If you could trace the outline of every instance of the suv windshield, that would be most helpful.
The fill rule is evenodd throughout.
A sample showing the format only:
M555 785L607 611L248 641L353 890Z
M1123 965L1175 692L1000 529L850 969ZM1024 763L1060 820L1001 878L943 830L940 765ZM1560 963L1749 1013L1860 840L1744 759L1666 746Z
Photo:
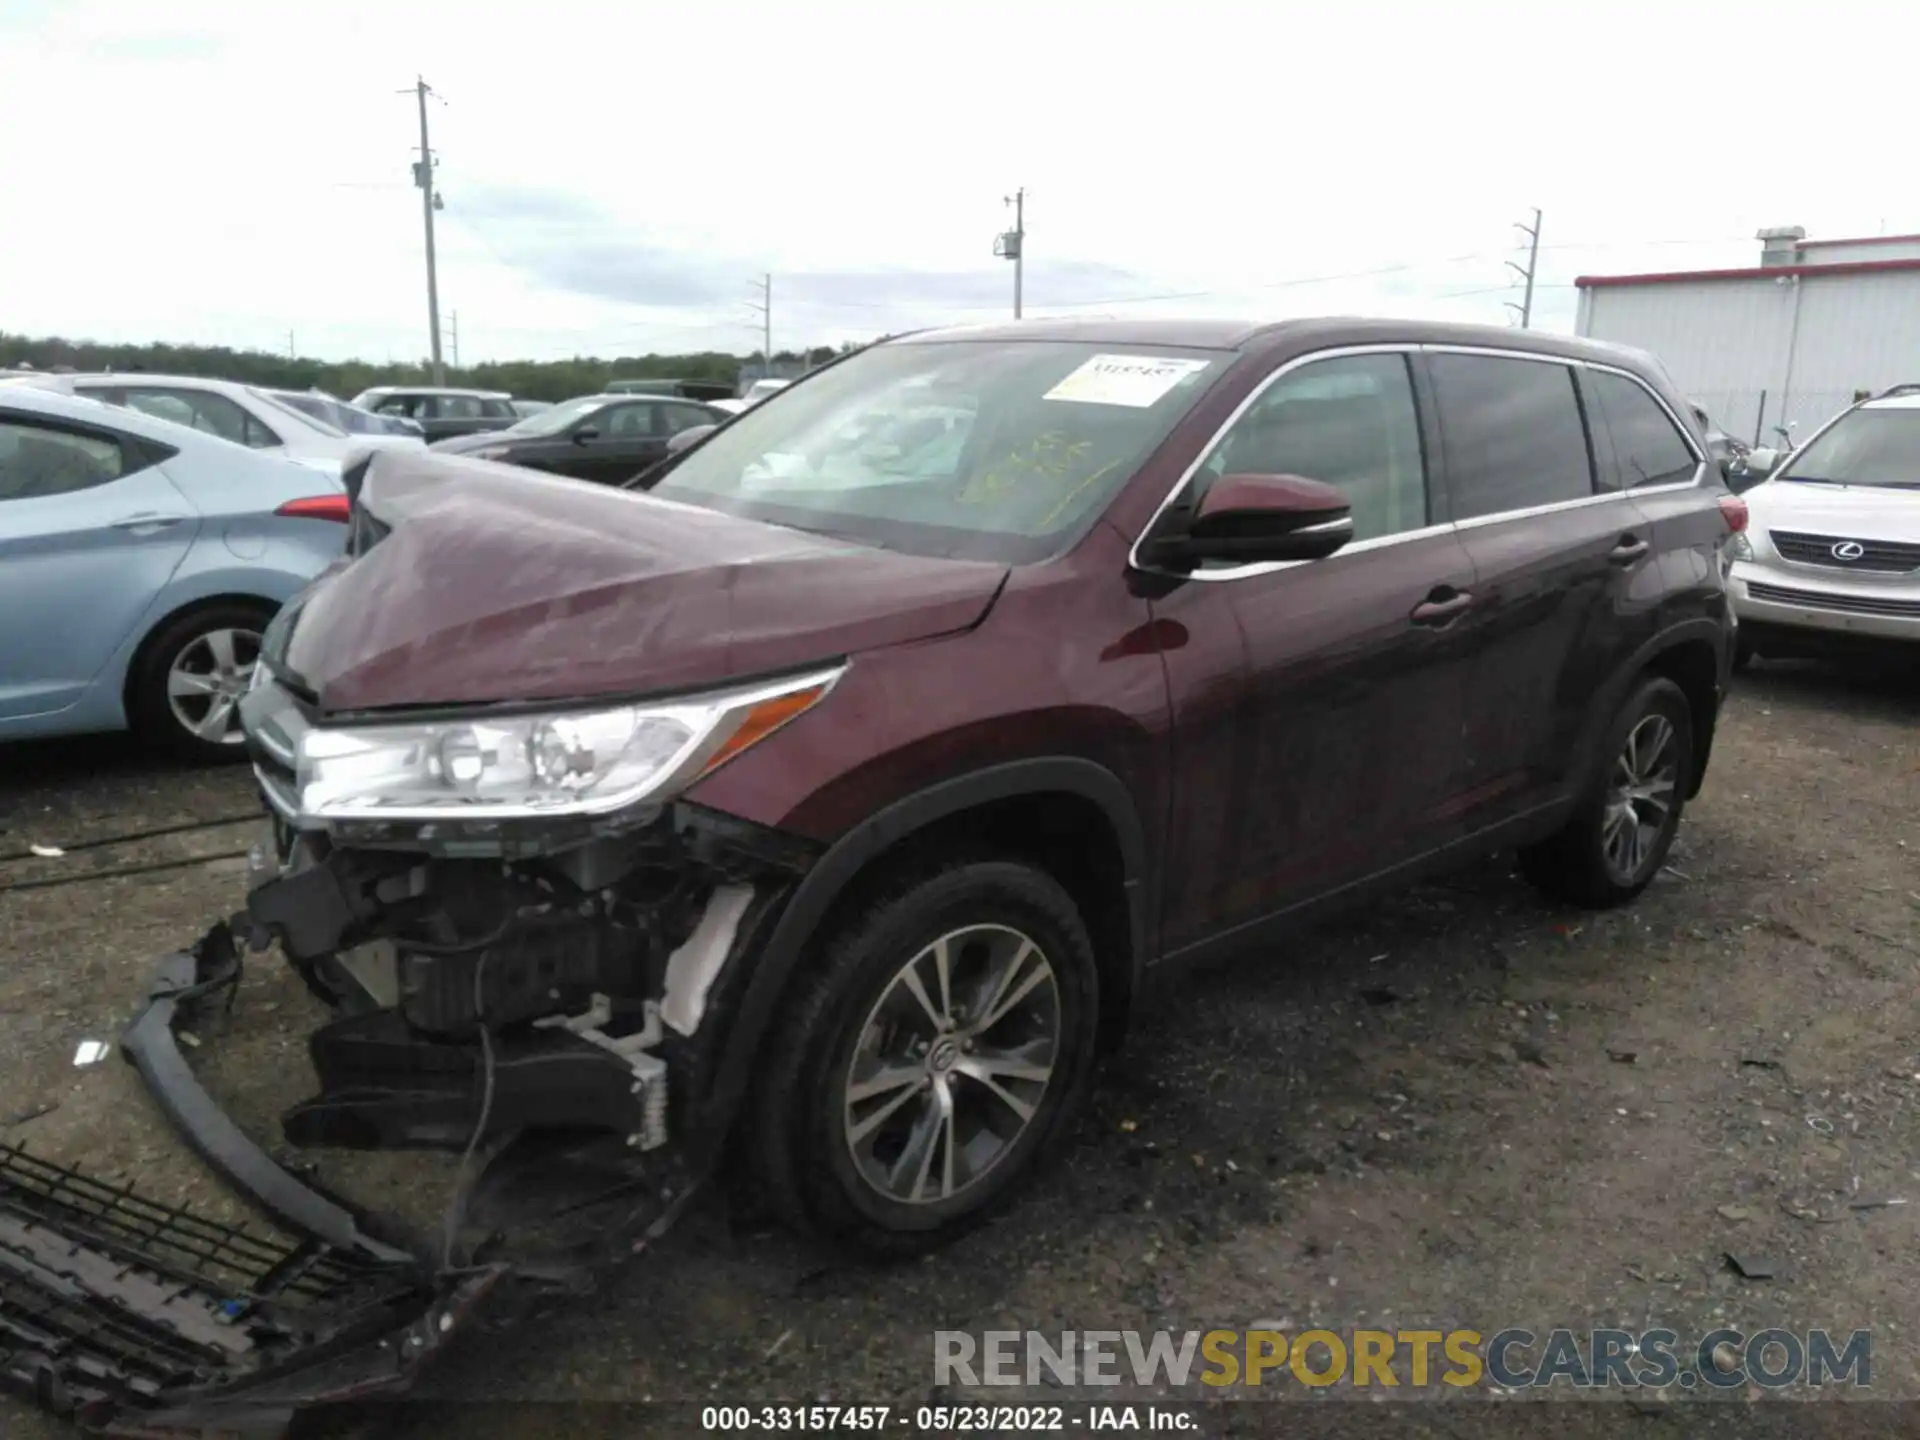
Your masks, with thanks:
M1025 563L1047 558L1089 524L1233 357L1220 351L1060 342L928 341L877 346L812 375L774 406L749 408L664 471L649 489L661 498L917 554Z
M1882 409L1866 408L1851 411L1794 454L1776 478L1789 481L1894 488L1920 489L1920 408L1891 407Z
M573 398L521 419L500 433L526 437L539 437L555 435L568 428L574 423L609 403L607 397L597 395Z

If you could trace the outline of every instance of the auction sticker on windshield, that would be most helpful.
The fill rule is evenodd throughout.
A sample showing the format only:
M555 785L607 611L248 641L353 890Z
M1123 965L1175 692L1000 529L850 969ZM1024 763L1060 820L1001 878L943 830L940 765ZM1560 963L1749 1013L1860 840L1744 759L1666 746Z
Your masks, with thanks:
M1208 367L1209 360L1103 354L1094 356L1057 383L1043 398L1049 400L1143 408L1152 406L1184 380Z

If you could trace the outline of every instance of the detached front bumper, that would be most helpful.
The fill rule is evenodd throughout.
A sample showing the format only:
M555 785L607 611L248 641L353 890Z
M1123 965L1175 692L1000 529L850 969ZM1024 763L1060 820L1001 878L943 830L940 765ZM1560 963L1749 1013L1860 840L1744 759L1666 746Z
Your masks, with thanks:
M183 1138L229 1186L295 1238L271 1238L154 1201L0 1144L0 1384L98 1432L130 1437L233 1432L278 1434L308 1407L374 1399L404 1390L482 1308L502 1319L546 1295L580 1293L596 1265L637 1250L670 1223L692 1191L661 1187L641 1206L628 1193L619 1224L600 1231L605 1244L530 1266L471 1247L456 1266L438 1264L431 1245L402 1241L352 1205L288 1171L226 1115L198 1081L177 1043L175 1024L232 994L243 960L228 926L220 923L193 949L163 959L146 1002L121 1039L123 1052ZM482 1199L470 1190L458 1208L471 1216Z

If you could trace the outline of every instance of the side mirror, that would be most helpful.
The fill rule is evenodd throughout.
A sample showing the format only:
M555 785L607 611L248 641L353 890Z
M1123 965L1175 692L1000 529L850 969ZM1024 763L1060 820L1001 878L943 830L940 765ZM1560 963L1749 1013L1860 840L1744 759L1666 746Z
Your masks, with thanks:
M1229 474L1216 478L1184 526L1152 542L1146 553L1156 561L1180 566L1210 560L1255 563L1317 560L1333 554L1353 537L1349 503L1341 492L1322 482L1294 475Z
M697 443L718 428L718 425L710 424L690 427L677 432L668 439L665 452L670 456L679 454Z

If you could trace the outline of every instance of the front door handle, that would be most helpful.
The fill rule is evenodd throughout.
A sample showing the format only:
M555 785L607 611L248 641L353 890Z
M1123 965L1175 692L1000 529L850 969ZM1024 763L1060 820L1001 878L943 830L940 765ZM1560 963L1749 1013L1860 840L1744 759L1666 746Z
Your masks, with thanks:
M1637 562L1649 552L1650 547L1647 541L1630 534L1622 537L1609 553L1608 557L1611 563L1618 566L1626 566Z
M157 512L140 512L110 522L111 527L119 530L152 532L183 522L187 517L183 515Z
M1426 600L1414 607L1410 618L1414 624L1434 628L1444 628L1462 615L1471 607L1473 600L1471 593L1443 586L1431 591Z

